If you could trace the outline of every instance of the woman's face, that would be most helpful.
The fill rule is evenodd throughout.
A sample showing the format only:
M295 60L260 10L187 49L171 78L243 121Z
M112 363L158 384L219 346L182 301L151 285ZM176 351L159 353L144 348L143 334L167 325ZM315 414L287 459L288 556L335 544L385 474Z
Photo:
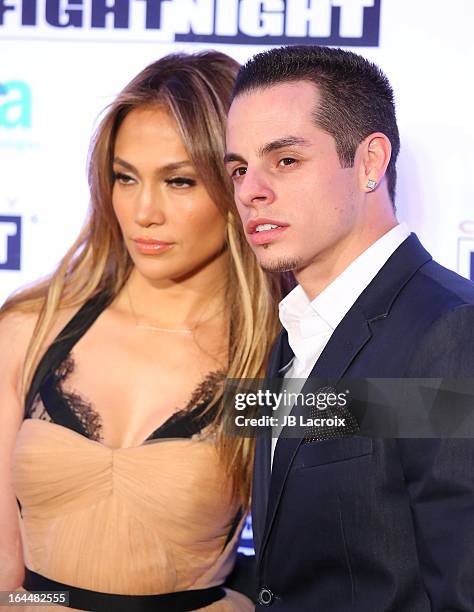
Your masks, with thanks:
M226 225L224 218L208 194L201 179L197 175L179 134L175 120L165 111L159 108L145 108L132 110L123 121L117 133L113 163L114 181L112 199L114 210L121 228L126 246L138 272L148 279L153 281L185 279L208 268L222 252Z

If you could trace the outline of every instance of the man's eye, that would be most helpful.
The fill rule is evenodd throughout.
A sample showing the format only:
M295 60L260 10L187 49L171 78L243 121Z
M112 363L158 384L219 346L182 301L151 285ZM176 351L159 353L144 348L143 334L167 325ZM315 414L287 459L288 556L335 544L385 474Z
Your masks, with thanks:
M114 182L117 182L123 185L128 185L133 183L134 182L134 178L129 175L126 174L121 172L114 172L113 174L113 178Z
M165 180L166 184L180 189L183 188L187 188L192 187L196 185L196 181L193 179L182 177L173 177Z
M289 166L294 164L298 161L295 159L290 157L286 157L279 160L279 165L282 166Z
M245 175L247 170L246 167L238 167L234 169L231 174L231 178L238 178Z

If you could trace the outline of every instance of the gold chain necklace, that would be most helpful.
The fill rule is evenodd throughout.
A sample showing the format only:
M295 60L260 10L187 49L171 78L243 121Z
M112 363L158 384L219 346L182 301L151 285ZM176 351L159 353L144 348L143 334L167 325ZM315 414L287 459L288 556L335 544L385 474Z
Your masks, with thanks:
M140 323L132 303L131 296L128 285L126 288L131 313L135 321L135 327L140 329L144 329L150 331L167 333L191 335L194 330L190 328L165 328L153 325L148 324Z

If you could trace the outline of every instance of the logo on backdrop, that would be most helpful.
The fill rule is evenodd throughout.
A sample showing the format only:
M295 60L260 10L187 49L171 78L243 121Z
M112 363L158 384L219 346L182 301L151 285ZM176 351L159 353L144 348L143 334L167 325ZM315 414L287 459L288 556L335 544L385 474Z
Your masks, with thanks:
M0 270L21 270L21 247L22 221L20 216L0 215Z
M463 235L462 237L458 238L458 272L462 275L474 281L474 219L472 220L464 220L459 224L459 228Z
M165 42L190 42L240 44L316 44L346 46L379 46L379 37L381 0L42 0L0 0L0 32L12 38L40 37L45 39L64 38L71 39L150 40Z
M12 81L0 82L0 128L12 129L15 128L31 128L31 117L32 101L31 90L29 86L26 82L18 80L10 80Z
M239 552L246 555L254 555L255 553L253 545L253 541L252 520L250 514L246 519L244 526L242 530L239 542L238 551Z

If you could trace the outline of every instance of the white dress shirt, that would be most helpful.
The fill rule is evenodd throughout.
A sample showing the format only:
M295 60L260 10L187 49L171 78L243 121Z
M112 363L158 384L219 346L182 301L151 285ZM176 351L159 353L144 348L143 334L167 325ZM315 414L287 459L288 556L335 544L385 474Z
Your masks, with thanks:
M294 354L292 361L284 366L286 370L284 387L292 392L299 392L336 328L361 294L377 274L393 253L410 234L406 224L402 223L396 226L380 238L358 257L327 287L312 302L299 284L279 303L279 315L281 323L288 333L288 342ZM272 462L277 439L274 431L272 442ZM296 383L288 379L301 379Z

